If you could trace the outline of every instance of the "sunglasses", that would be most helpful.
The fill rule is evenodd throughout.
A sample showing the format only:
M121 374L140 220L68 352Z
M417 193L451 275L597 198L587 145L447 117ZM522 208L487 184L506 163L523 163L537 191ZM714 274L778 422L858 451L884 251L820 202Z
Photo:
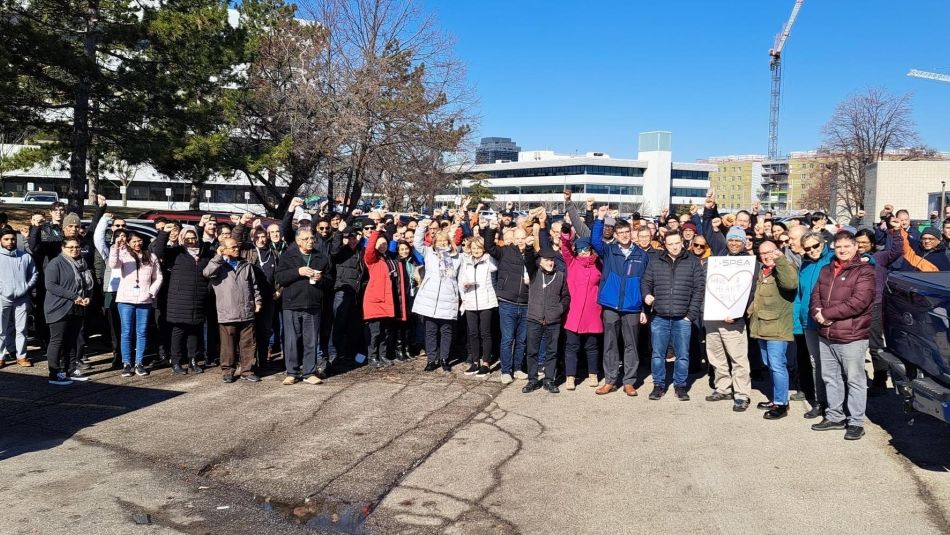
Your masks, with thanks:
M127 226L124 224L115 224L114 223L113 228L124 228Z
M815 244L815 245L803 247L804 251L809 252L816 250L821 248L821 244Z
M577 254L581 254L590 253L592 249L590 247L587 247L577 250Z
M317 229L319 231L325 231L329 229L329 227L327 226L318 226Z
M695 248L702 249L706 249L707 245L705 244L692 244L692 247Z

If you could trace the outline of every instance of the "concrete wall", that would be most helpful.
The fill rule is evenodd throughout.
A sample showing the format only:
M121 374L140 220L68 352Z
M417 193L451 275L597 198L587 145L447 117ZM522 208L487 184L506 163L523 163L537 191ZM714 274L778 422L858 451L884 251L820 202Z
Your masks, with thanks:
M892 204L895 210L905 209L909 211L911 219L925 219L929 218L928 205L928 193L941 192L941 181L945 181L950 191L950 161L943 161L880 161L868 166L865 187L865 223L871 224L876 221L885 204Z

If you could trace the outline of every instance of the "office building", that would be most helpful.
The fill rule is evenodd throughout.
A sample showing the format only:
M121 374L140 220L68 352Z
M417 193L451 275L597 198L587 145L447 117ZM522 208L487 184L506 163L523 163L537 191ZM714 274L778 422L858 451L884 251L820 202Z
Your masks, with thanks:
M718 169L710 174L710 186L716 193L718 206L721 210L733 212L743 209L749 209L762 193L763 163L768 158L763 155L731 155L711 157L700 162L716 165Z
M814 150L807 152L791 152L787 158L766 161L762 163L762 191L759 197L763 209L783 214L806 210L822 210L828 207L805 206L805 197L807 190L818 178L824 167L824 162Z
M487 164L499 162L508 162L517 161L520 147L509 138L495 137L486 137L481 139L480 144L476 150L476 164Z
M547 205L557 208L563 200L563 190L568 189L575 193L574 202L582 202L589 197L595 197L598 202L606 202L623 212L639 211L645 215L655 215L665 207L674 212L682 206L702 203L709 187L709 175L717 169L715 165L700 163L681 163L672 161L672 134L668 132L647 132L639 135L637 159L618 159L601 152L589 152L582 156L559 155L551 151L521 151L516 161L500 163L479 164L459 172L469 176L479 175L485 178L483 184L494 193L493 206L502 208L509 200L524 209L532 205ZM471 179L463 179L459 188L453 188L436 197L439 203L448 203L468 191Z

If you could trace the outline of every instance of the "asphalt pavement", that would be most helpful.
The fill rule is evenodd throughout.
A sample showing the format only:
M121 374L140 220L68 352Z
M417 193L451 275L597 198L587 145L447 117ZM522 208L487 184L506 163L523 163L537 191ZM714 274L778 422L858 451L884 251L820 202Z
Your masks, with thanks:
M487 379L463 376L459 364L453 373L423 373L420 360L378 371L363 367L330 378L325 384L282 386L279 371L257 383L222 384L218 370L178 378L163 368L146 377L123 378L99 364L91 382L56 388L45 382L45 365L0 371L0 533L279 533L592 533L596 532L777 533L950 533L950 427L927 417L905 415L895 395L870 400L868 434L860 442L843 441L843 432L812 432L803 418L804 403L794 403L787 419L766 422L759 411L732 413L730 402L706 402L702 377L692 385L692 401L682 402L669 395L658 401L648 401L649 378L635 399L618 392L601 398L585 385L572 392L521 394L522 381L503 387L496 373Z

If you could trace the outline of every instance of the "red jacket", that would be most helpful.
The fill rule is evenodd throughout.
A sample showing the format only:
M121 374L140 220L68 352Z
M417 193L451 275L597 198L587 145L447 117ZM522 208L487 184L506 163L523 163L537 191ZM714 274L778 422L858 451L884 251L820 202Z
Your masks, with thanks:
M380 235L380 231L374 231L368 239L364 253L363 260L367 268L368 280L363 300L363 319L367 320L387 318L394 318L398 307L399 315L396 319L403 321L407 319L407 305L405 301L405 295L401 292L394 294L393 280L390 275L392 271L399 275L399 288L403 287L405 269L400 269L396 262L389 258L384 254L380 254L375 248L375 243ZM399 307L396 306L396 299L399 299Z
M868 339L871 322L871 308L874 301L876 284L874 267L861 261L861 256L856 254L852 259L841 267L839 273L835 274L837 260L833 260L820 271L817 283L812 291L810 302L810 314L814 318L819 308L825 320L832 322L830 326L819 325L819 335L836 343L845 343Z

